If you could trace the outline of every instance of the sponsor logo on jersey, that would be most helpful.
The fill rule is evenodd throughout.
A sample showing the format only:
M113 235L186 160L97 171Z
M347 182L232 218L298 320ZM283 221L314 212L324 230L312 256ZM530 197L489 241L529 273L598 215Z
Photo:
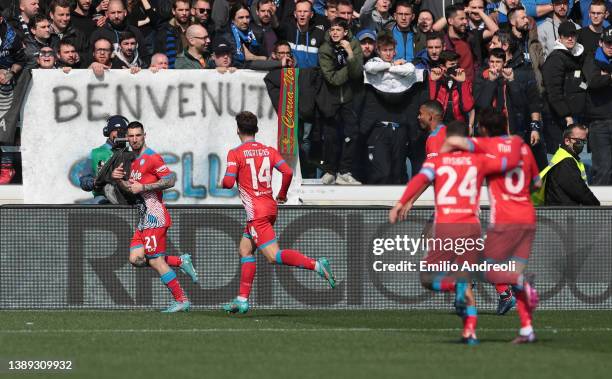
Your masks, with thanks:
M142 178L142 173L138 171L132 171L130 175L130 179L131 178L138 181L139 180Z

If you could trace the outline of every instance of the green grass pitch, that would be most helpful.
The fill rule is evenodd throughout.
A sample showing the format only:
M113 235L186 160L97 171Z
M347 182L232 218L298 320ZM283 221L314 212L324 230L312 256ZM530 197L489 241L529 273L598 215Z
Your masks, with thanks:
M459 319L449 312L431 311L318 311L252 310L248 315L230 317L221 312L199 311L170 315L149 311L10 311L0 312L0 359L6 367L8 359L30 360L43 359L73 360L74 370L69 373L40 373L34 377L75 378L389 378L582 378L605 378L612 372L612 311L541 311L536 314L535 324L539 339L537 344L517 346L508 343L516 334L518 321L514 311L503 317L482 313L479 318L479 346L464 346L457 343L459 335ZM0 378L18 376L1 366Z

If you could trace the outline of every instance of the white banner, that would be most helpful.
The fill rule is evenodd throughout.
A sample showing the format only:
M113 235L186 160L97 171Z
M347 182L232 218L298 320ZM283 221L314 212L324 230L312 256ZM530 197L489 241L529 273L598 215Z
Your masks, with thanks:
M264 73L241 69L234 73L219 74L214 70L172 70L155 73L145 70L135 75L126 70L115 70L105 73L103 79L96 78L90 70L73 70L68 75L59 70L34 70L32 86L26 99L22 140L24 202L28 204L65 204L90 199L92 195L80 189L78 179L91 150L105 143L102 130L109 115L120 114L132 121L138 120L145 126L147 146L161 154L178 179L174 188L164 194L168 203L187 204L238 204L237 189L225 190L219 187L225 168L227 152L240 144L236 131L235 115L242 110L249 110L259 117L258 141L276 148L277 136L277 118L264 84ZM298 167L289 194L289 203L297 203L297 193L301 180ZM276 173L273 184L277 192L280 185L280 174Z

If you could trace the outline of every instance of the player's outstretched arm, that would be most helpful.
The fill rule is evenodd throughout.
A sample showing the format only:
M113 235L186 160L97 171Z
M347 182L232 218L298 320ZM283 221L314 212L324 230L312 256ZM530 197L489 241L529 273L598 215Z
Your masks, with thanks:
M389 220L392 224L398 221L402 221L406 219L409 211L411 209L412 205L416 199L427 187L431 181L430 177L421 171L411 179L407 185L402 197L390 211L389 216ZM428 168L423 168L426 170L431 170Z
M445 141L440 150L440 154L447 153L456 150L468 151L472 151L472 148L469 139L465 137L455 136L447 136Z

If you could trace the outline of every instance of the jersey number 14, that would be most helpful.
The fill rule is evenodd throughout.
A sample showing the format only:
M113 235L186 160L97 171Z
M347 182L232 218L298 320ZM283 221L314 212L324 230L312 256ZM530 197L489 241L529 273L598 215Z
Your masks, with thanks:
M270 168L270 161L269 157L264 157L258 174L256 171L256 167L255 160L251 158L246 159L246 163L249 165L251 173L252 184L252 188L255 190L259 189L259 183L263 184L265 188L271 188L271 180L272 180Z

